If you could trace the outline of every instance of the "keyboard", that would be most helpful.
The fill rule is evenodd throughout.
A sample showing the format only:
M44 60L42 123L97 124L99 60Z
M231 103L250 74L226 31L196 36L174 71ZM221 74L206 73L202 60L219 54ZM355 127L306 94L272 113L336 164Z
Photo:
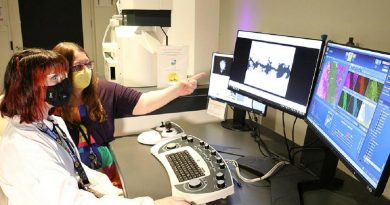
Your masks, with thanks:
M177 152L165 155L175 174L179 181L180 182L191 180L205 175L200 167L193 158L188 150L184 150L184 151Z
M195 204L205 204L209 202L224 198L234 193L233 180L229 169L220 154L214 148L204 141L194 136L183 134L180 136L165 140L155 145L151 148L151 152L162 164L168 173L171 185L172 192L172 196L180 197Z

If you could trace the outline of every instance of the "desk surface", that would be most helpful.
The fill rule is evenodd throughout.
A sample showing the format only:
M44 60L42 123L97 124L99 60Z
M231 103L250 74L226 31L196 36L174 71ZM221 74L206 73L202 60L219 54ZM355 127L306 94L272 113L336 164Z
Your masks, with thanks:
M132 136L118 137L109 145L116 161L124 185L125 195L130 198L148 195L155 199L166 197L171 195L170 185L168 176L164 168L160 163L150 152L151 146L144 145L137 143L137 136ZM222 128L219 123L193 124L183 121L175 121L188 133L204 140L216 149L228 153L232 153L240 155L248 155L261 156L256 143L248 132L242 132L232 131ZM390 201L382 197L378 198L372 196L366 191L362 185L349 176L338 170L337 177L344 179L345 183L342 189L337 191L321 190L305 192L303 196L305 204L314 204L318 205L325 204L344 204L348 205L367 204L389 204ZM235 186L235 194L225 199L215 201L208 204L233 204L237 205L244 204L270 204L271 198L270 187L270 183L266 181L253 184L242 183L241 187ZM283 143L279 143L281 138L269 129L262 128L261 133L263 141L274 151L278 154L285 155L285 149ZM247 172L243 171L243 173L250 178L255 176ZM235 155L231 155L230 159L234 159ZM230 156L225 154L225 158Z

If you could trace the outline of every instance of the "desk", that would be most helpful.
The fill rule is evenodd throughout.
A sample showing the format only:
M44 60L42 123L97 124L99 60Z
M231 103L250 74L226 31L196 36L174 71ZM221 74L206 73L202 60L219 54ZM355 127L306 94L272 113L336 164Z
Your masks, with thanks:
M166 197L171 195L170 185L168 176L164 168L160 163L150 152L151 146L142 145L138 143L136 134L131 136L118 137L109 145L116 161L123 182L126 197L131 198L148 195L155 199ZM203 124L194 124L184 121L180 120L176 121L187 133L202 139L218 150L243 155L248 155L261 156L256 143L248 132L240 132L232 131L222 128L218 122ZM361 184L339 170L336 175L345 180L345 184L342 190L332 191L324 190L310 191L304 194L304 201L306 205L317 204L315 205L328 204L348 204L346 205L369 204L382 205L390 203L390 201L383 198L372 197L364 188ZM262 182L254 184L247 184L243 183L241 188L235 186L235 194L225 199L215 201L208 204L220 204L249 205L253 204L262 205L267 205L271 203L269 182ZM281 137L270 130L262 127L261 132L263 141L276 153L283 156L286 152ZM249 173L243 172L246 174L250 177Z

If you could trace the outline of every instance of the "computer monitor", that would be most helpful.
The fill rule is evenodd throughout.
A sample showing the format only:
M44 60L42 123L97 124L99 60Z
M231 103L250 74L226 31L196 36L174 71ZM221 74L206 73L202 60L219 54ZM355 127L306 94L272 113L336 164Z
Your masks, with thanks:
M366 183L369 190L376 195L380 195L383 191L389 176L390 132L390 77L389 73L390 63L390 54L366 49L347 46L328 41L324 54L319 75L309 107L306 120L309 126L320 139L334 151L335 155L343 161L361 181Z
M238 30L235 46L233 68L230 74L230 79L228 85L229 89L236 91L253 99L294 115L301 118L306 114L308 103L320 58L321 51L324 41L320 40L254 32Z
M228 90L229 73L230 73L233 60L233 55L228 54L216 53L212 53L212 59L209 84L208 97L214 100L226 103L234 107L233 119L228 119L222 122L222 126L229 129L245 131L250 129L249 128L246 122L246 112L248 111L263 115L265 114L266 108L265 104L260 103L231 90Z

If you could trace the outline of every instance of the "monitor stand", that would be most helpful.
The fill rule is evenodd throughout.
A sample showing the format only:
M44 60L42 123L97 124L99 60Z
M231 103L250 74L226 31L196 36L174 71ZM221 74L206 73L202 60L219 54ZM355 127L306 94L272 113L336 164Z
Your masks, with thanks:
M328 149L324 149L321 157L316 153L309 153L309 149L307 153L303 152L301 161L302 165L309 169L311 172L306 171L294 165L286 165L283 167L268 179L271 185L271 205L303 205L303 193L306 191L321 189L328 189L332 190L341 188L343 184L343 181L334 177L337 168L338 158ZM236 159L240 167L258 176L262 176L268 172L278 161L268 158L262 158L249 156ZM305 138L305 144L312 143L313 137L318 137L308 128ZM313 164L314 162L319 162L320 169L313 169L309 164ZM310 159L306 157L310 155Z
M343 185L344 181L340 179L335 177L336 172L339 159L318 137L308 125L306 132L304 143L304 145L310 145L310 147L315 147L321 149L313 150L307 149L302 152L301 159L300 163L318 177L318 180L308 182L304 184L300 187L302 192L307 191L321 189L326 189L331 190L340 189Z
M227 119L221 122L222 127L223 127L230 130L239 131L249 131L251 130L250 125L249 127L250 121L248 120L246 120L246 111L235 107L233 111L233 119Z

